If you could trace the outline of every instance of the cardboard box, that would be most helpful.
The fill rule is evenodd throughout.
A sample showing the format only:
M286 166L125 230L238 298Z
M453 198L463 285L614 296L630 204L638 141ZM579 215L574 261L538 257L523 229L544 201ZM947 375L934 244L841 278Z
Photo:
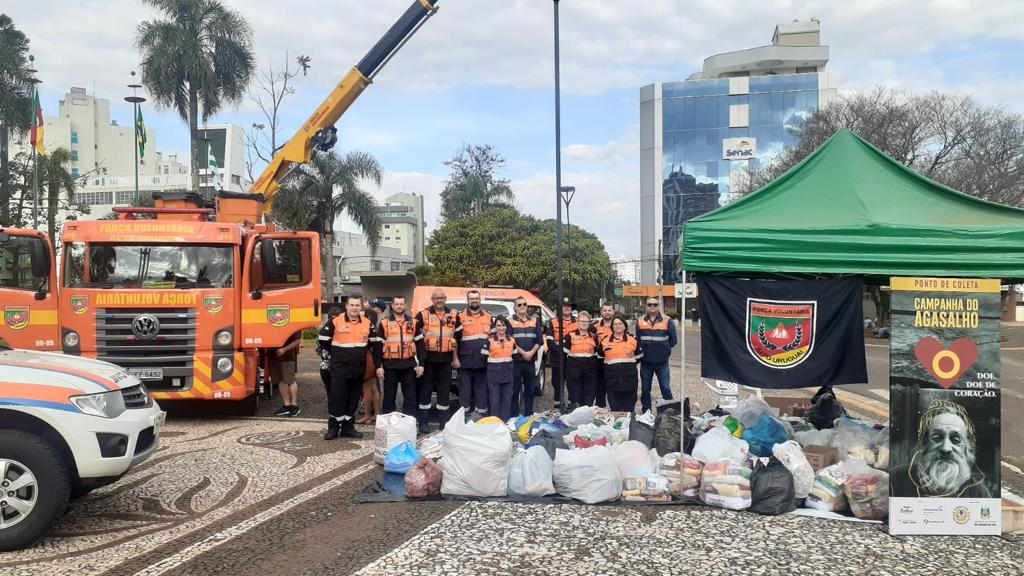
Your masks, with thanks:
M804 417L809 409L810 409L811 405L807 403L798 403L791 406L789 415L796 417Z
M836 447L809 445L803 447L804 453L812 468L816 471L831 465L838 461L838 453Z
M802 415L808 406L805 399L790 397L765 397L764 400L768 405L779 410L779 416L795 416ZM799 414L795 413L799 407L804 409Z

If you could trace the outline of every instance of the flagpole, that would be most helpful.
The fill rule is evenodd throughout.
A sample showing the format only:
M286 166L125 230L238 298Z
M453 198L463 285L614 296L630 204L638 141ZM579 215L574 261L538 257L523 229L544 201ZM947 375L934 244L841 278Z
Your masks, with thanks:
M134 202L137 206L139 202L139 160L138 156L139 148L139 105L146 100L136 95L136 90L142 86L135 83L134 79L136 72L131 70L132 83L126 86L132 89L132 96L125 97L124 100L133 104L133 139L134 161Z
M686 309L686 274L685 269L681 269L681 279L683 283L683 289L681 297L681 307L679 328L680 334L681 378L679 398L680 398L680 454L685 453L685 431L686 425L684 408L686 400L686 323L685 315Z

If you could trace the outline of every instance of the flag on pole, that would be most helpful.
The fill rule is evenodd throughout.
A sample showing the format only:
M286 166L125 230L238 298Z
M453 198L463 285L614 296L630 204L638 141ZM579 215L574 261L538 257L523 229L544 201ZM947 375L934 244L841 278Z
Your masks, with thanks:
M215 190L221 190L222 186L221 177L219 171L219 167L213 152L212 143L210 143L208 147L208 168L211 175L211 181Z
M30 135L30 143L35 148L39 155L45 155L44 138L44 127L43 116L39 97L38 88L34 92L32 111L32 121Z
M147 141L146 134L146 128L144 122L141 106L138 108L135 125L136 139L137 140L138 152L140 160L144 158L145 145Z

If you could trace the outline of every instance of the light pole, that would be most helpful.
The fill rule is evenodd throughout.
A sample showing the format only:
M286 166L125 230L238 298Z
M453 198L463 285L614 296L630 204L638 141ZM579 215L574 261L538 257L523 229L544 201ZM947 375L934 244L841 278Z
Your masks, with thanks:
M554 16L554 51L555 93L555 140L556 162L556 215L557 219L556 244L557 260L556 264L557 272L557 285L558 301L556 306L559 337L564 336L564 323L561 311L564 296L563 287L563 256L562 252L561 187L560 106L560 74L559 51L559 0L553 0ZM559 371L558 382L554 383L563 406L567 404L567 399L564 395L564 367L563 354L556 351L555 355Z
M566 217L567 265L567 272L569 288L568 292L570 300L573 301L574 297L574 287L572 275L573 254L571 248L571 234L570 205L575 193L575 187L571 186L560 186L559 188L561 199L565 204Z
M39 204L40 200L39 193L38 170L38 145L32 147L33 171L33 228L38 230L39 226ZM36 116L38 112L35 105L35 100L38 94L38 84L42 82L34 75L39 72L34 67L34 55L29 54L29 68L26 72L32 76L31 80L33 88L31 104L32 108L31 113L33 119L33 123L37 121Z
M134 78L137 72L131 70L132 83L126 86L132 89L132 95L123 99L133 105L133 136L134 164L134 202L137 206L139 202L139 182L138 178L139 166L138 150L139 130L139 105L147 99L136 95L136 89L143 87L135 82Z

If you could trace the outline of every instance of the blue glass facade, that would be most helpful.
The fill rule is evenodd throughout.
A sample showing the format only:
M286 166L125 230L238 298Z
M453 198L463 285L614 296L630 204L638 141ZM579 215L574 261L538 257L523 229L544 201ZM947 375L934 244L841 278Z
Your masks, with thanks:
M818 73L749 77L749 94L730 95L729 79L696 80L664 83L662 87L662 229L663 269L666 283L678 282L678 243L685 221L719 207L723 196L730 193L730 174L770 158L796 141L796 137L791 131L802 123L809 113L818 106ZM736 137L756 138L757 159L741 161L722 160L722 140ZM749 127L730 128L730 106L748 104Z

